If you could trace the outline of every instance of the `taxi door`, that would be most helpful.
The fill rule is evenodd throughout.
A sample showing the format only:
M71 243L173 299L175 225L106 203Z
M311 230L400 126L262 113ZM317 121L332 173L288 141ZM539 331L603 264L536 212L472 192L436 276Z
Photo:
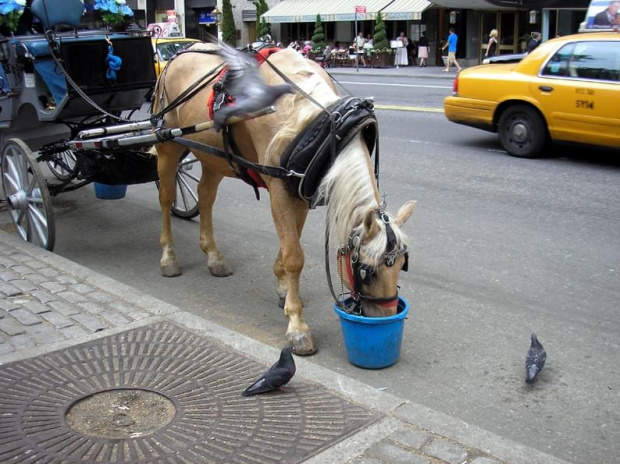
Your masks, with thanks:
M547 62L532 84L531 92L539 102L547 120L550 136L555 140L615 147L620 147L620 41L616 40L605 41L575 42L567 44L561 48Z

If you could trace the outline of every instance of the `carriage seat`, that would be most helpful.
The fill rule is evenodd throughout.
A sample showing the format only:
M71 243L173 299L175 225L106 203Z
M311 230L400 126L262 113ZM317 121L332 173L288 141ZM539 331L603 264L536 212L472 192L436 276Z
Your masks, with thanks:
M34 0L31 6L31 10L33 14L42 24L46 30L58 25L78 26L81 21L82 15L84 11L84 3L80 0Z

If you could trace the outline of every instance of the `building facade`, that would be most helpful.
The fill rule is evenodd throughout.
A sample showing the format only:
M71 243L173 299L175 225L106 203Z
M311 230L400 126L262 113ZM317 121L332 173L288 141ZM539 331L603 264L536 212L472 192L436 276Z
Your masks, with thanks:
M414 45L422 32L426 33L431 46L430 63L441 64L442 47L452 26L460 37L457 56L466 65L478 64L484 56L491 29L498 30L498 54L522 52L532 32L542 32L543 41L558 36L577 32L580 24L585 18L589 0L437 0L431 1L421 0L268 0L269 10L263 16L270 25L274 41L287 45L291 40L308 40L312 37L317 13L321 16L327 42L351 43L358 30L366 35L374 33L374 25L377 15L382 14L388 38L394 38L403 31ZM144 27L149 23L167 21L172 10L185 36L205 40L218 35L218 27L212 14L215 9L222 10L222 0L128 0L129 6L133 8L139 25ZM257 39L256 20L256 8L251 0L231 0L238 39L237 46L243 47ZM363 7L363 11L356 12L356 7Z

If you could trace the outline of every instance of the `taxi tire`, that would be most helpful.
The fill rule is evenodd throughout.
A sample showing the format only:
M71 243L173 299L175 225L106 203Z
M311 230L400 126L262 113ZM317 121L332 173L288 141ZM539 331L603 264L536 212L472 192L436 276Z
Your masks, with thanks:
M528 106L518 104L510 107L503 112L499 120L498 129L500 141L504 149L512 156L523 158L535 158L539 156L547 140L547 130L545 121L537 111Z

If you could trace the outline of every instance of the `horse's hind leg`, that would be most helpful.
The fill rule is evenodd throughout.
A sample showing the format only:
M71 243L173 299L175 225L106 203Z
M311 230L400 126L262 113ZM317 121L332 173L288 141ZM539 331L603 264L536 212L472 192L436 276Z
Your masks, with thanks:
M200 227L200 247L207 256L207 263L210 273L214 276L219 277L223 277L231 275L233 271L226 261L224 257L217 248L214 240L213 223L213 206L216 199L218 187L224 176L211 172L203 165L203 171L198 189L199 195Z
M162 217L162 228L160 236L160 245L162 249L162 255L160 263L160 271L163 276L170 277L177 276L181 274L180 264L173 250L173 241L171 227L171 210L176 193L176 175L179 161L184 151L183 147L170 144L166 144L157 146L158 159L157 166L159 181L159 199Z
M288 324L286 335L295 353L299 355L312 355L315 351L309 327L304 321L302 313L303 309L299 291L300 277L304 263L304 255L300 242L300 237L307 212L307 206L300 201L290 197L281 184L273 182L269 185L273 219L280 239L280 252L274 268L279 281L279 290L284 281L287 286L284 308L284 312L288 319ZM278 260L281 264L281 269L279 270ZM283 275L277 274L283 270Z

